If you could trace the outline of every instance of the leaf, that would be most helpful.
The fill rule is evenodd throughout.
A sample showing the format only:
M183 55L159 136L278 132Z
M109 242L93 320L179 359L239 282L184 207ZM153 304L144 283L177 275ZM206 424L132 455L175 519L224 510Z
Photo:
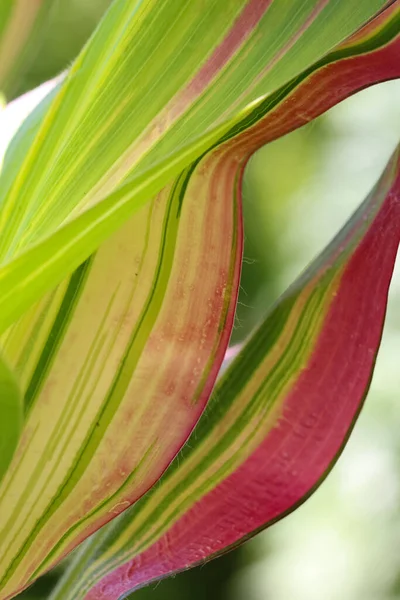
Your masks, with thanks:
M161 6L153 0L139 3L116 0L88 44L72 67L58 94L52 99L39 124L31 144L5 168L0 183L0 235L1 325L3 330L82 262L115 230L165 185L230 131L229 136L262 116L259 110L268 110L268 98L324 55L384 5L383 0L368 0L351 7L346 0L291 0L290 7L268 0L235 0L227 5L213 1L184 3L169 0ZM185 51L190 39L191 52Z
M21 392L13 374L6 362L0 357L0 482L8 468L18 443L22 427L23 415L23 402Z
M244 76L241 70L257 63L255 51L259 58L272 51L257 28L239 50L235 48L230 62L216 79L217 91L209 87L186 114L184 106L176 122L169 123L170 113L163 129L165 113L154 130L155 144L151 134L145 147L147 153L137 155L139 162L135 165L131 162L132 154L126 163L115 158L116 149L111 147L117 138L121 144L117 152L121 152L123 136L131 133L128 126L131 113L124 114L128 121L120 122L114 139L111 107L116 110L115 98L111 103L112 89L107 87L108 79L99 71L91 44L87 47L58 93L43 103L33 117L33 131L28 121L25 131L30 143L25 146L24 136L20 137L20 145L14 146L14 160L6 162L3 180L3 214L4 235L2 239L4 261L0 271L1 286L0 309L2 332L32 306L31 322L38 326L34 336L29 335L27 328L17 323L4 338L4 344L10 358L25 384L31 407L24 435L35 440L37 450L29 456L16 455L4 487L3 501L8 521L3 536L4 541L2 595L13 595L50 567L81 540L142 495L162 473L185 440L200 414L210 392L230 330L233 309L227 298L235 299L235 293L228 290L230 282L234 291L238 270L238 251L240 239L233 224L238 210L232 199L238 200L242 173L250 153L272 135L283 133L282 122L280 131L268 130L268 112L275 116L286 97L290 101L296 91L306 89L313 72L324 72L327 57L300 77L301 66L305 67L324 54L323 48L333 48L335 40L343 39L343 32L351 29L361 17L372 14L372 3L349 12L346 3L294 3L299 19L292 23L294 30L286 30L277 53L265 73L261 66L251 82L247 77L244 95L240 98L240 89L236 89L234 98L228 94L239 73L241 85ZM93 406L81 393L71 400L69 394L72 385L80 386L80 370L69 372L70 361L86 370L88 361L83 362L75 344L82 330L82 337L86 339L85 323L90 321L101 292L91 294L92 302L86 300L81 320L76 318L78 308L74 307L73 319L66 323L66 330L58 326L66 321L56 317L49 331L49 322L40 316L50 314L58 304L63 315L63 303L68 294L59 291L60 298L55 301L52 297L39 301L47 305L34 305L43 295L80 263L129 218L133 219L134 235L126 234L132 243L143 239L144 226L140 224L139 211L132 217L133 210L149 211L152 204L148 200L166 182L170 182L159 195L158 200L176 202L176 210L171 212L180 219L180 225L171 223L184 236L191 233L179 254L184 266L177 260L178 254L167 244L171 273L163 281L166 288L156 286L154 295L150 295L145 324L139 336L140 342L133 352L134 361L121 359L123 376L117 375L117 392L112 403L99 392L92 412L85 418L85 410L89 413ZM180 314L174 294L180 289L179 278L185 265L185 258L192 247L197 256L188 273L193 279L194 290L189 290L190 302L199 302L198 314L207 321L207 312L210 308L214 338L218 348L212 346L206 362L208 377L205 382L202 369L195 373L192 360L197 357L198 345L202 340L202 330L195 344L196 352L189 352L187 376L182 374L181 354L172 347L180 340L173 329L169 336L168 313L172 324L179 322ZM121 47L116 43L121 71L126 74L121 48L131 43L132 23L146 22L150 2L142 4L136 21L129 21L130 14L122 11L123 4L117 1L90 43L99 45L99 32L108 32L107 26L113 31L122 14L125 18L123 30L119 31ZM381 46L396 48L398 29L390 28L398 17L398 7L386 12L382 21L377 20L385 34L379 36L373 29L366 48L364 40L356 42L343 52L345 58L361 52L380 52ZM174 401L165 402L168 389L157 383L164 372L172 372L185 387L203 389L203 394L194 406L188 406L193 394L183 398L184 411L179 404L180 396L174 396ZM102 324L98 323L88 335L94 337L96 352L88 352L95 362L97 370L90 371L88 386L99 387L103 377L110 376L105 360L96 362L103 349L102 338L95 335ZM92 74L97 74L105 86L105 99L109 93L110 106L104 106L102 95L86 88L91 104L87 104L76 81L83 80L79 72L89 55L94 62L85 74L88 87L93 82ZM396 74L397 63L373 72L367 69L366 61L361 69L364 85ZM203 276L207 252L213 254L219 245L223 251L219 257L223 263L220 280L215 265ZM265 27L265 33L276 31L278 22L283 27L287 14L275 5L275 21L261 20L259 26ZM106 298L113 298L119 284L109 285L109 278L116 268L98 269L105 278L96 290L107 290ZM66 173L63 166L81 155L74 150L81 147L86 162L74 175ZM198 240L195 236L197 219L203 219L209 212L217 211L218 217L212 217ZM98 146L97 139L90 136L90 126L106 131L110 148L105 147L105 137ZM171 345L158 361L157 340L162 341L162 333ZM118 85L120 73L113 73L112 62L104 61L112 75L113 89L122 92ZM71 332L74 334L68 345L68 361L58 343ZM55 364L47 359L53 355L53 346L56 350L61 376L54 377ZM13 516L11 501L13 485L21 502ZM218 278L212 282L212 293L201 290L211 273ZM139 386L130 404L123 391L131 386ZM126 430L132 419L135 443L133 447ZM146 377L140 376L139 361L146 361L147 355L149 367L144 370ZM141 327L141 321L131 320L129 315L126 329ZM171 22L182 24L182 38L189 32L183 26L186 21L179 21L179 15L175 15ZM110 119L110 129L101 129L104 122L100 107ZM189 320L184 321L189 328L199 320L189 311ZM263 88L272 92L251 104L252 98L257 98ZM167 218L164 222L166 240L171 240L169 229L170 222ZM207 36L212 31L213 18L205 11L205 19L209 18ZM211 230L215 232L216 240L214 245L204 247L205 242L210 243ZM34 348L21 355L20 350L33 341ZM125 323L127 315L120 315L117 330ZM86 177L90 165L90 177L99 178L92 184ZM34 462L37 476L32 475L32 456L36 457ZM110 472L112 489L107 490L107 477ZM87 181L95 186L83 194ZM95 429L98 414L101 417L98 434ZM138 402L143 389L146 394L144 402ZM160 65L155 63L153 67L161 77ZM109 314L103 307L100 314L107 319ZM228 217L231 227L220 226ZM156 336L159 320L164 329ZM38 436L35 432L42 422L44 427ZM321 113L329 102L326 97L326 104L317 108ZM244 19L242 27L247 36L247 23ZM63 401L59 401L54 391L56 387ZM98 481L99 473L105 477L100 486ZM104 171L108 169L109 178L102 179ZM220 145L205 153L218 140ZM166 358L171 371L164 371ZM192 14L194 21L187 21L194 27L196 11ZM51 339L52 343L42 345L42 340ZM140 53L142 49L134 45L132 50ZM126 345L119 350L125 358ZM157 272L151 269L145 273L150 276ZM228 23L220 13L220 23ZM75 289L71 279L67 289ZM92 265L86 282L91 281ZM190 11L199 4L187 5ZM240 69L235 61L240 54ZM344 96L355 89L345 89ZM208 125L202 120L206 115L209 120ZM170 298L166 296L168 289L172 290ZM265 128L265 135L260 135L261 128ZM295 76L295 80L290 80L289 73ZM221 35L230 36L225 29ZM173 268L177 279L174 285ZM216 301L208 305L210 297ZM279 88L279 77L284 86ZM124 263L120 256L117 264ZM123 102L120 110L126 111ZM155 373L154 364L160 367ZM86 447L85 436L90 440ZM161 54L161 64L166 67ZM111 161L107 168L104 161ZM330 55L332 61L338 55ZM191 129L187 129L187 123L191 123ZM50 402L53 410L47 410ZM250 45L243 50L248 40ZM54 329L56 335L49 334ZM124 144L131 142L126 138ZM33 138L32 145L26 150ZM120 281L127 280L125 275ZM110 373L116 370L110 367Z
M12 97L14 90L18 88L26 70L33 60L39 49L43 29L46 24L50 10L53 4L53 0L2 0L0 11L0 90L8 97Z
M310 494L335 459L348 435L366 392L379 343L389 281L399 239L399 164L396 155L375 193L356 214L350 224L308 272L286 295L216 389L209 407L179 458L151 492L112 524L104 528L85 545L70 573L53 600L82 597L98 581L86 600L116 598L120 594L150 581L212 557L282 516ZM251 129L226 144L225 156L244 157L263 141L273 139L301 123L308 107L307 119L314 117L335 102L376 80L399 76L398 4L363 29L303 80L294 81L271 101L270 112ZM279 456L261 483L252 484L253 466L247 479L237 461L249 460L255 445L263 443L262 418L267 418L266 448L273 456L276 433L273 427L278 418L279 428L284 428L286 417L281 423L282 405L296 381L308 369L315 378L306 383L306 391L301 391L300 400L317 387L313 395L320 404L303 418L297 407L290 407L288 423L294 425L288 436L288 457L292 452L291 444L301 439L303 430L315 430L305 449L304 465L302 455L294 455L300 463L293 468L299 475L315 479L298 488L289 471L279 484L279 473L287 461ZM339 378L338 385L344 385L342 403L349 403L346 418L330 431L329 424L337 405L328 402L330 390L324 388L326 368L311 353L323 337L324 325L333 340L340 341L347 381ZM277 513L250 530L253 519L252 511L244 508L266 504L270 494ZM343 301L343 322L340 327L329 325L330 306ZM356 306L361 322L356 328L356 315L351 314L353 297L363 298L364 313ZM330 452L318 458L318 447L329 433L333 440ZM291 349L279 369L272 369L273 355L283 353L287 346ZM275 405L265 391L255 400L255 390L277 388ZM241 510L240 516L231 511L231 493ZM289 506L276 505L274 495L280 493ZM375 268L383 279L376 279L370 262L377 253ZM220 502L213 513L212 499L217 488ZM222 539L239 531L238 540L221 543ZM266 455L262 451L255 468L267 463ZM360 380L354 364L366 366ZM363 290L368 283L372 292L364 298ZM232 487L225 486L224 477L232 477ZM364 323L374 323L369 337ZM282 334L283 321L288 322L284 340ZM272 490L268 479L272 472L275 478ZM332 349L323 351L322 358L330 357ZM312 460L319 460L317 476ZM209 475L214 471L220 474L216 481ZM242 408L242 421L234 421ZM251 418L251 404L258 409ZM198 544L191 525L200 536ZM285 374L294 365L288 381ZM241 531L241 525L250 527L248 531ZM208 502L204 507L195 503L204 501ZM330 380L338 379L335 370ZM328 365L335 369L334 359ZM214 153L222 154L223 147Z
M86 542L51 600L114 600L151 582L211 559L231 549L292 511L310 495L327 475L343 449L366 396L380 342L390 281L400 237L400 146L375 189L335 239L280 299L216 386L208 406L197 427L178 457L151 491L116 520Z
M209 396L229 341L238 289L241 258L241 216L236 203L232 203L233 188L224 201L209 202L208 188L215 193L225 186L223 166L218 165L209 177L190 177L190 171L164 190L129 221L63 284L39 303L2 336L3 351L23 382L28 414L20 446L0 490L1 536L1 598L15 592L64 555L91 533L118 514L147 491L167 467L189 435Z

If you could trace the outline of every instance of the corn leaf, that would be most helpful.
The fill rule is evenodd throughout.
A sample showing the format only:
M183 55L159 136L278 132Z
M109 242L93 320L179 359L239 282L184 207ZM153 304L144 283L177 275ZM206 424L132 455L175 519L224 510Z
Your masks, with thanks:
M265 0L235 0L227 4L214 1L182 3L170 0L161 4L151 0L141 2L116 0L88 44L75 62L57 95L51 100L28 147L5 168L0 181L0 283L0 327L3 331L31 305L81 263L138 208L228 132L232 135L261 117L269 106L259 98L271 95L322 57L385 5L384 0L368 0L350 6L347 0L292 0L287 4Z
M205 414L177 460L151 492L112 524L104 528L85 545L70 573L54 598L111 599L156 579L216 556L292 510L312 492L331 467L344 445L367 392L382 329L388 288L400 235L400 165L397 151L378 186L339 236L296 284L290 288L217 387ZM398 6L393 6L345 43L320 68L311 70L308 77L295 80L271 100L272 108L259 123L226 144L226 155L242 156L264 141L273 139L317 115L337 101L374 81L399 76L399 50ZM336 366L340 363L342 367L339 379Z
M233 188L224 201L210 202L208 191L216 193L227 185L220 169L209 178L190 177L187 171L132 218L63 284L46 296L4 334L2 340L3 351L23 384L28 415L19 448L0 489L2 596L24 585L44 565L55 562L96 529L117 515L150 488L175 456L201 414L215 380L227 346L232 325L239 281L241 258L241 217L237 202L232 203Z
M50 600L113 600L148 583L211 559L236 546L293 510L309 496L324 479L341 452L358 415L368 389L381 337L389 285L400 237L400 147L373 192L329 246L279 300L263 323L217 384L207 408L194 432L177 458L161 479L145 497L84 544L69 572Z
M18 374L26 394L28 415L21 442L0 492L0 508L3 516L1 597L9 598L54 564L84 538L137 500L160 476L189 435L210 394L230 332L240 264L240 182L247 158L261 144L303 123L362 86L398 76L399 1L388 8L354 37L336 45L385 4L371 1L352 8L345 2L291 2L291 8L276 2L231 2L228 9L219 2L165 3L155 10L153 1L138 3L116 1L63 83L38 108L20 132L6 162L0 183L1 208L0 325L5 356ZM323 317L322 313L313 330L317 339ZM185 40L194 44L193 54L185 52ZM347 83L349 70L358 74ZM81 264L68 281L64 277ZM131 267L151 263L135 272ZM89 256L108 238L93 258Z

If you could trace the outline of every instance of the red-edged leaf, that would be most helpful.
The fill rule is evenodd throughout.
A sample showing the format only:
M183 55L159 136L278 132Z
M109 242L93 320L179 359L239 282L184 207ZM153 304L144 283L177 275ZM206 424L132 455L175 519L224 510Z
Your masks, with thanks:
M181 455L149 494L86 545L71 573L54 597L93 600L111 600L130 590L218 555L241 542L292 510L309 495L326 475L343 447L367 392L381 335L388 289L400 235L400 164L398 150L377 187L343 231L315 263L283 297L217 386L210 405ZM400 3L396 2L372 22L314 67L259 104L252 114L226 137L242 132L199 162L193 172L194 176L209 173L217 164L236 181L240 178L248 156L261 145L299 126L357 90L376 82L400 76Z
M400 237L400 148L394 156L376 189L323 254L282 297L258 331L229 368L216 388L208 408L182 452L153 490L112 524L88 541L67 579L53 599L113 600L148 583L220 555L292 511L310 495L326 476L344 447L367 393L381 337L389 285Z
M4 349L25 384L29 411L20 444L0 489L2 589L2 599L24 587L41 572L56 562L94 531L115 517L144 494L162 474L191 432L209 397L226 350L233 322L240 273L242 240L240 204L230 200L238 185L223 166L217 165L209 177L196 177L186 172L138 213L57 291L36 306L2 338ZM227 183L230 187L225 202L209 202L207 198L224 190Z

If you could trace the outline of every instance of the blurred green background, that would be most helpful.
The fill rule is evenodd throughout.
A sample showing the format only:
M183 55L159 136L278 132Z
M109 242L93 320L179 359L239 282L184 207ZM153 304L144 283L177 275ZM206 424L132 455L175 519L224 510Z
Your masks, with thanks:
M345 452L326 482L303 507L235 552L206 565L137 592L134 599L170 600L400 600L400 417L400 408L397 404L400 385L400 271L397 267L394 278L382 347L368 400ZM367 90L347 100L307 126L260 150L249 162L243 188L245 232L245 246L241 290L232 343L245 339L276 298L307 264L329 241L374 184L398 141L400 134L400 82L389 82ZM69 64L94 27L110 0L57 0L42 35L40 48L33 64L26 69L18 87L20 93L55 75ZM59 575L60 569L42 579L20 598L42 600Z

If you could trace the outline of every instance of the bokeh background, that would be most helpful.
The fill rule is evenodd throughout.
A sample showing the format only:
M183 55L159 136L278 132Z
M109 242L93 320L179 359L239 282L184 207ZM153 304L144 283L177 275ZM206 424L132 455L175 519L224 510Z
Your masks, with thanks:
M239 549L211 563L135 593L134 600L400 600L400 267L399 263L394 276L382 346L368 399L354 432L340 460L322 487L298 510ZM249 162L243 188L245 234L246 238L240 296L232 342L237 343L246 338L278 296L329 241L373 186L400 138L400 82L389 82L364 91L344 102L310 124L260 150ZM34 61L26 70L15 93L22 93L66 68L90 34L110 0L57 0ZM62 570L62 566L20 596L28 600L43 600ZM0 129L6 126L0 115Z

